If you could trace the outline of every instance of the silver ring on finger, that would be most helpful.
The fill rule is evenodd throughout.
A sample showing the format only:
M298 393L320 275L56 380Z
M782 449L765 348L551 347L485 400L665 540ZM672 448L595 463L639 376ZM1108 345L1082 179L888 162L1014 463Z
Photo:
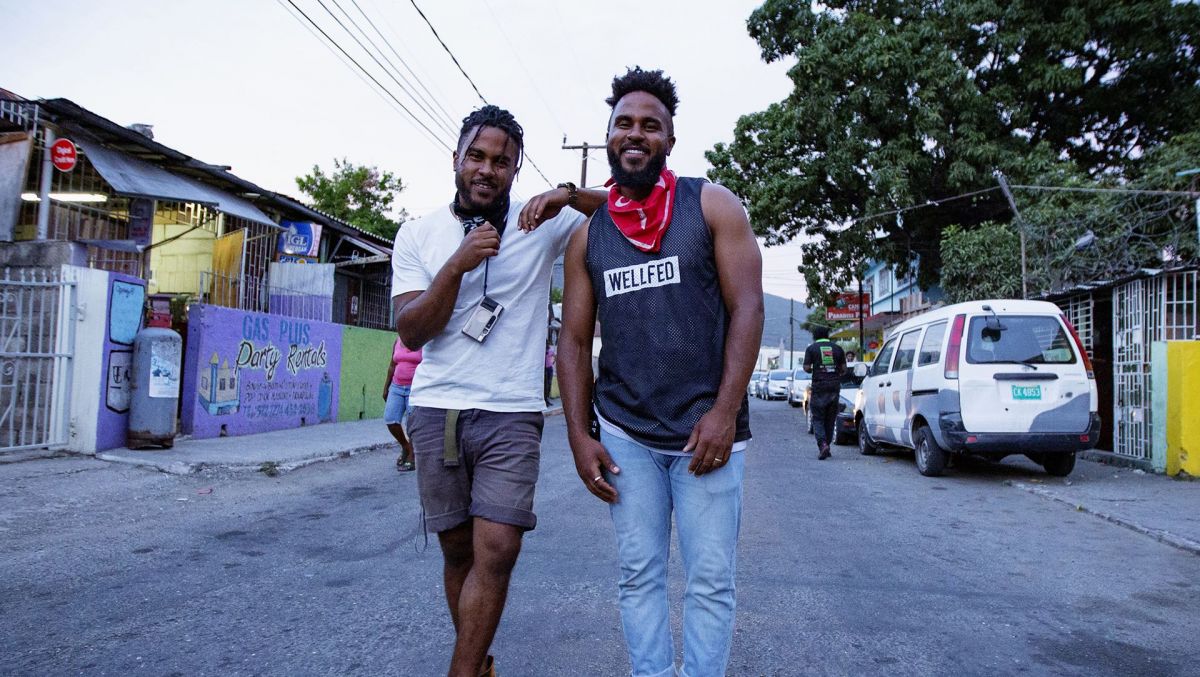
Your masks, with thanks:
M598 476L593 479L593 482L597 482L602 480L603 478L602 476Z

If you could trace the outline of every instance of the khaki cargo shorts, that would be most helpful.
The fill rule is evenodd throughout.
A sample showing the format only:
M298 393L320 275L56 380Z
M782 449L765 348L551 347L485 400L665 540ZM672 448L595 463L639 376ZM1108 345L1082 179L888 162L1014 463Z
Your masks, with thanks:
M503 413L468 408L458 412L454 430L447 434L448 410L428 407L412 407L409 416L409 433L414 449L420 499L425 515L425 529L432 534L448 530L476 517L531 530L537 525L533 510L534 493L539 471L541 437L544 425L544 415L540 412ZM447 448L451 445L450 456L457 464L447 463Z

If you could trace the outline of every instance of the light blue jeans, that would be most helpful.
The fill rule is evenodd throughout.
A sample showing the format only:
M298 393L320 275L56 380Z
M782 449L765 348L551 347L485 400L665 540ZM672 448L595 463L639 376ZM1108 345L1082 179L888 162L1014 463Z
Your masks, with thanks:
M688 472L689 456L674 456L656 452L635 442L605 435L602 442L621 472L616 475L606 472L605 477L619 492L618 502L610 506L617 538L620 564L619 601L623 628L634 677L662 677L675 674L675 654L669 619L667 572L671 535L671 517L674 513L686 582L683 607L683 676L696 677L725 674L734 627L736 547L740 525L745 452L733 453L721 469L697 477Z

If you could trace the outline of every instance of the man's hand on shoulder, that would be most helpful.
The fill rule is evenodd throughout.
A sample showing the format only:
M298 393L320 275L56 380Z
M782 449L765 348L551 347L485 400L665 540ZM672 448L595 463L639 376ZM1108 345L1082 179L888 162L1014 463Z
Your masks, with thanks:
M607 198L607 191L602 191L580 188L575 191L576 203L570 204L571 192L567 187L558 187L542 193L529 200L522 209L518 219L518 226L522 231L530 232L547 221L559 215L564 207L570 206L587 216L591 216Z

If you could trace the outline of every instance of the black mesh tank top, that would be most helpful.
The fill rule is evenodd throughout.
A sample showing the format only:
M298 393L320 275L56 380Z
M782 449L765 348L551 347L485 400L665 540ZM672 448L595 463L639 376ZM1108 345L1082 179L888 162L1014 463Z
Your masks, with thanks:
M677 181L671 220L658 253L651 254L635 250L613 222L605 204L594 214L589 227L586 262L595 295L602 340L594 402L601 416L645 446L674 452L684 448L696 423L715 403L722 375L729 316L721 295L711 235L702 212L700 196L704 179L680 177ZM744 395L736 421L735 442L750 439L748 402Z

